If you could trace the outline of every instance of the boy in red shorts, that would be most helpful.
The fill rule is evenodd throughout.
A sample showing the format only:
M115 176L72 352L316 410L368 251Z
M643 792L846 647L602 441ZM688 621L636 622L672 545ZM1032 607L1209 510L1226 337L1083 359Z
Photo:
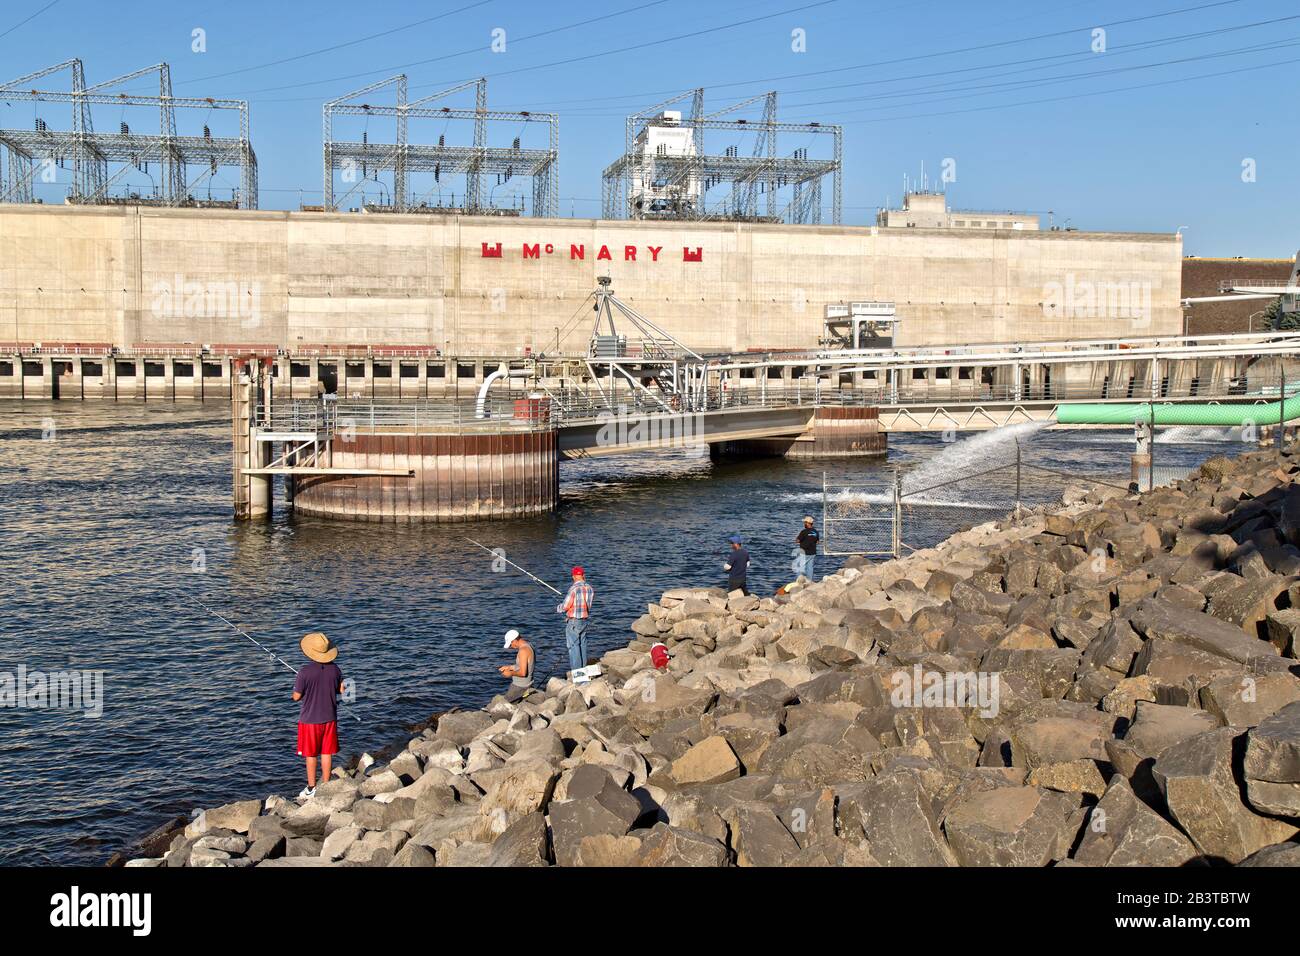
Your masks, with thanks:
M322 632L306 634L300 641L301 650L312 661L297 672L292 700L301 702L298 730L298 754L306 760L307 787L297 796L300 801L314 796L317 779L316 757L321 757L321 781L330 779L332 756L339 751L337 728L337 695L344 694L342 670L334 662L339 650Z

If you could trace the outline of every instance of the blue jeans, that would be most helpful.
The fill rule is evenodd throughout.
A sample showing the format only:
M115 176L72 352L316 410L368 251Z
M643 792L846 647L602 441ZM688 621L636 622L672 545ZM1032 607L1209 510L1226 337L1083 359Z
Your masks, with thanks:
M570 670L575 670L585 666L587 659L587 644L586 635L589 619L569 618L566 625L566 642L568 651Z
M810 581L814 580L814 574L815 554L805 554L800 555L795 563L796 569L796 576L802 575Z

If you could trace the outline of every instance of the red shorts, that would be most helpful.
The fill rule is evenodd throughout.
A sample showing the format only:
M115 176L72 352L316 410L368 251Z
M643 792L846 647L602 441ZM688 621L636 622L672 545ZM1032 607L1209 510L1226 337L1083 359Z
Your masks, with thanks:
M314 757L324 754L331 755L337 754L339 750L336 721L321 724L298 723L297 751L299 756Z

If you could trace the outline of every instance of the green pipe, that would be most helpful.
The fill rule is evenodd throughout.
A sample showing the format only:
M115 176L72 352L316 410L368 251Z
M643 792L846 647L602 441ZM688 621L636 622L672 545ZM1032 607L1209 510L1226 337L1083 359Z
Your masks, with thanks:
M1262 404L1156 404L1153 419L1151 403L1095 404L1065 404L1058 406L1055 418L1059 424L1132 424L1152 421L1155 425L1242 426L1251 424L1263 427L1300 418L1300 395L1293 395L1282 402Z

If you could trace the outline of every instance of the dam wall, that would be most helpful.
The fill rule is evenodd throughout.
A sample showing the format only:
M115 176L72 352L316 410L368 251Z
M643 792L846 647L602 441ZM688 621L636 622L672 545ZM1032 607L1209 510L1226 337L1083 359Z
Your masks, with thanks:
M882 299L897 303L899 346L1179 334L1182 239L1168 234L701 223L155 208L1 205L0 210L0 348L50 343L195 351L205 345L310 355L344 347L410 347L468 356L582 352L590 335L591 315L580 307L600 275L609 274L620 297L696 350L808 348L817 344L827 303Z

